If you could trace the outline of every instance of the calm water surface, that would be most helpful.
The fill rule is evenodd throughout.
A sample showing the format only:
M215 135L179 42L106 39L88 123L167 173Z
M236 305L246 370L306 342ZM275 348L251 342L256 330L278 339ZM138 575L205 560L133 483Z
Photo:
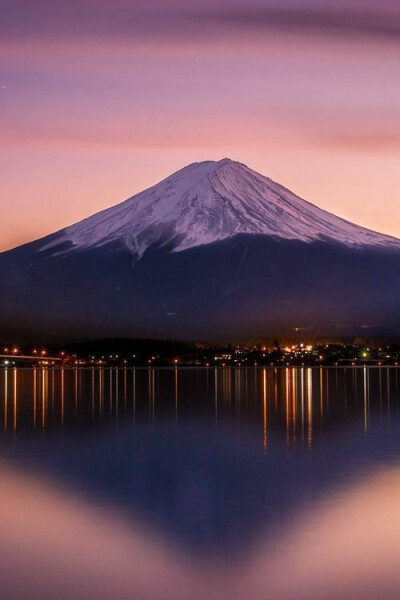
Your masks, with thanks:
M6 600L86 599L185 600L334 600L399 600L400 594L400 374L397 368L280 369L106 369L84 370L9 369L0 371L0 550L1 572L0 598Z

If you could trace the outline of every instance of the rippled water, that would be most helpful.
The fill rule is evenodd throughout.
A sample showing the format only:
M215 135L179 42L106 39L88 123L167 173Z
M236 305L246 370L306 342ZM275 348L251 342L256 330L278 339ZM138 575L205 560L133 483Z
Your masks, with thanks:
M400 598L400 380L398 368L290 369L190 369L0 370L0 483L0 524L1 598L5 600L87 599L300 600L392 600Z

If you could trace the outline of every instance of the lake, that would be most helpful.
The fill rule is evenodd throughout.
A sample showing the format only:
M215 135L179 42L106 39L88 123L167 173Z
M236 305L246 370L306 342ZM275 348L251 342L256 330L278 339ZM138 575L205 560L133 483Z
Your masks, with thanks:
M400 374L398 368L312 368L32 369L0 369L0 523L1 599L8 600L103 600L229 600L396 600L400 597Z

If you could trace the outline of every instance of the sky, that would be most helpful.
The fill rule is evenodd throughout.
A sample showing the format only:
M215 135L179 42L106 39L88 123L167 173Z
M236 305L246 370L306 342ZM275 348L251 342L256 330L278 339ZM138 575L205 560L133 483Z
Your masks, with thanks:
M329 211L370 228L400 237L400 2L394 0L38 0L0 0L0 251L51 233L129 197L189 163L230 157L276 180L299 195Z

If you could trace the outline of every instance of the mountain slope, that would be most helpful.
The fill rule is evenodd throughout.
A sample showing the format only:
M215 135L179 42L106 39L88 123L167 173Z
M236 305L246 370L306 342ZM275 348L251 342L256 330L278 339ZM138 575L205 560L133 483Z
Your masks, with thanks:
M47 247L53 247L61 243L66 243L75 250L98 247L117 240L123 241L133 254L140 256L154 244L170 244L175 252L222 240L238 234L260 234L282 239L293 239L308 242L319 240L333 240L351 246L376 245L394 247L400 247L400 241L359 227L332 215L301 199L280 185L239 163L226 159L216 162L207 162L191 164L153 187L112 208L106 210L64 230Z
M212 340L285 335L291 335L297 327L309 335L400 335L399 299L400 295L400 241L356 226L317 208L243 165L226 160L190 165L159 184L116 206L40 240L0 254L0 336L5 337L19 333L29 339L86 338L110 336L198 338Z

